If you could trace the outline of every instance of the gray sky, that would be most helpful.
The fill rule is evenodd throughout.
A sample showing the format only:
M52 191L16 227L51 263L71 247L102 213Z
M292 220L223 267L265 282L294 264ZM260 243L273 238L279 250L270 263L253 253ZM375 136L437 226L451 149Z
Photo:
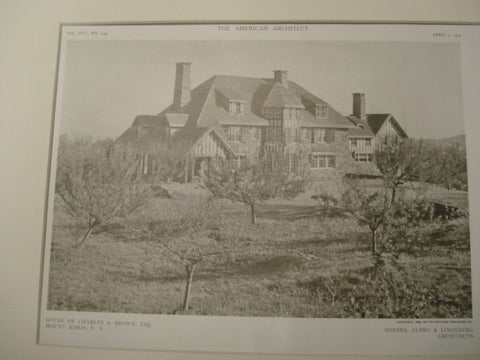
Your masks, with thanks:
M411 137L442 138L464 133L460 62L460 46L455 43L411 42L281 41L69 41L67 49L64 90L60 113L61 131L73 134L91 134L102 137L117 137L130 126L137 114L157 114L172 102L176 62L187 61L192 63L192 88L216 74L271 78L275 69L289 70L289 78L324 100L344 115L352 113L352 92L362 92L366 94L367 113L392 113Z

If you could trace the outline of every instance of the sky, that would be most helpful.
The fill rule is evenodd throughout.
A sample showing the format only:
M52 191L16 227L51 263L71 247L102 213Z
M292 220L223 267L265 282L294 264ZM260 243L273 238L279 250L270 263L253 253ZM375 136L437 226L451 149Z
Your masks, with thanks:
M192 88L216 74L271 78L275 69L287 70L289 78L325 101L345 116L352 114L352 93L365 92L367 113L392 113L409 135L415 138L441 138L464 134L460 50L458 43L440 42L388 42L316 41L156 41L108 41L68 41L65 67L59 71L64 84L58 97L60 107L56 119L62 133L83 134L114 138L122 134L139 114L157 114L172 102L176 62L191 62Z

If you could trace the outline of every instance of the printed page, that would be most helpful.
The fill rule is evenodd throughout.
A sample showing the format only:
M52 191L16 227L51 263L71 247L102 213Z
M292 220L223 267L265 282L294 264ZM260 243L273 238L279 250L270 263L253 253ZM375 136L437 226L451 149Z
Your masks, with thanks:
M479 211L468 199L476 190L469 187L468 169L476 159L467 149L474 141L473 123L480 112L477 60L480 53L480 27L475 25L442 25L271 23L195 24L63 25L61 29L44 251L39 341L43 344L132 349L281 354L370 355L417 355L474 354L480 352L478 308L478 260L470 255L479 251L478 225L469 221Z

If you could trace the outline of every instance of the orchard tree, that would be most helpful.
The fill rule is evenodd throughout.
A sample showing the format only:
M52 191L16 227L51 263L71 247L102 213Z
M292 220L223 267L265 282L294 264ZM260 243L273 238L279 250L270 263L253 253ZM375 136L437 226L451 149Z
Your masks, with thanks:
M142 171L145 180L151 183L168 183L173 179L182 177L185 170L185 149L187 144L181 141L173 143L169 141L150 141L145 144L139 145L135 148L142 154L141 161Z
M160 244L168 258L184 270L186 283L184 292L182 310L188 310L194 274L197 267L203 263L222 259L233 255L239 248L239 241L240 228L233 231L224 232L225 228L224 218L214 199L207 197L190 197L192 198L172 201L169 207L152 212L131 226L133 233Z
M463 149L457 141L442 147L435 147L433 150L433 155L432 157L436 166L433 169L430 174L425 174L426 181L438 184L443 186L448 190L450 190L453 184L458 181L459 177L467 173L467 166L466 151L464 147ZM466 180L464 185L466 186Z
M391 207L391 203L385 195L378 192L368 192L363 188L354 180L349 180L344 183L344 189L341 196L340 205L343 210L351 214L357 220L360 225L368 225L368 226L372 233L371 242L371 251L374 256L377 252L377 233L380 227L386 224L389 217Z
M235 160L214 161L212 165L205 183L206 188L217 198L223 198L244 203L250 207L252 225L256 223L256 207L258 203L276 197L280 197L289 199L306 190L310 182L310 176L306 165L303 160L303 156L297 154L296 160L292 161L291 155L280 152L267 154L261 158L254 157L244 160L239 163Z
M428 155L427 150L423 143L412 139L399 139L396 137L386 137L375 153L375 161L378 168L382 174L385 187L390 192L390 201L392 205L395 202L396 194L398 187L408 181L415 181L420 180L421 173L429 172L427 168L433 168L433 163L428 161ZM384 195L388 196L387 191Z
M85 225L86 230L82 237L75 242L74 247L78 248L85 243L94 229L115 217L125 217L145 205L151 197L150 188L143 183L138 176L139 166L139 158L133 150L127 147L114 146L113 140L95 140L91 137L77 137L73 139L63 134L60 139L58 153L55 192L62 200L70 216Z
M390 191L390 200L393 205L398 187L406 182L413 181L419 181L442 186L449 189L456 180L467 172L466 151L456 142L444 146L429 144L421 140L389 138L387 137L377 150L375 154L375 161L377 166L382 174L385 187Z

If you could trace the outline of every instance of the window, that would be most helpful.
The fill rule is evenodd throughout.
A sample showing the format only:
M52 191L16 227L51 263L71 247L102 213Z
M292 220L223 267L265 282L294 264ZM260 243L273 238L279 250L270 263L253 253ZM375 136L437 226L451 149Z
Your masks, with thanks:
M326 118L327 116L327 105L316 105L316 117L319 118Z
M282 125L282 120L270 120L268 121L269 125L269 126L274 127L281 127Z
M256 139L260 139L261 137L261 128L257 127L255 127L253 131L254 131L254 138Z
M351 151L361 151L366 152L373 151L372 146L373 143L371 138L351 138L350 141L350 147Z
M302 113L303 115L302 109L298 108L296 110L296 117L297 119L301 119L302 117Z
M143 158L142 159L142 167L143 167L142 171L144 175L147 175L149 171L148 165L149 163L149 159L148 154L145 154Z
M325 132L325 142L330 144L335 142L335 130L333 129L326 129Z
M244 106L243 102L237 101L231 101L229 104L229 112L232 114L243 114L244 112Z
M313 132L312 143L324 143L325 141L325 130L323 129L313 129Z
M240 133L240 129L241 128L232 126L230 127L226 127L226 131L227 139L231 141L240 141L241 138Z
M296 154L292 153L291 152L288 156L288 172L291 173L296 171L298 166L298 158Z
M240 141L244 141L250 137L250 128L248 127L241 127L240 130Z
M324 169L329 168L333 169L336 167L335 156L336 155L330 154L312 154L310 157L310 164L311 168L316 169Z
M274 143L275 142L282 142L283 138L283 129L279 127L270 127L266 129L266 142Z
M355 153L354 156L354 162L361 163L372 162L373 158L373 154L371 153Z
M294 128L286 128L285 131L285 141L288 142L292 142L296 141L296 129Z
M281 119L282 117L282 108L278 107L268 107L264 108L264 116L268 119L274 119L272 118Z

